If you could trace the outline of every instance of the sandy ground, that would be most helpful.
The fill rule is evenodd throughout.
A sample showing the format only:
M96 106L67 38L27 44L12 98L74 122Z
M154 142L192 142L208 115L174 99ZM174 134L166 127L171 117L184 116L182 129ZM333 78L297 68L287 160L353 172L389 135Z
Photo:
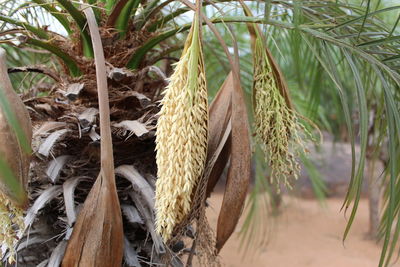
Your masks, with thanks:
M287 197L284 201L282 213L274 219L269 221L270 227L269 244L256 253L245 256L240 248L240 244L238 236L239 228L237 230L221 251L222 266L233 267L302 267L306 266L315 267L377 267L380 253L380 246L367 238L366 234L368 230L368 211L367 200L361 200L357 216L347 240L343 246L342 237L346 222L343 213L339 212L343 199L328 199L324 208L317 201ZM215 226L218 216L218 211L222 201L222 194L216 193L210 200L211 208L208 209L208 215L211 223Z

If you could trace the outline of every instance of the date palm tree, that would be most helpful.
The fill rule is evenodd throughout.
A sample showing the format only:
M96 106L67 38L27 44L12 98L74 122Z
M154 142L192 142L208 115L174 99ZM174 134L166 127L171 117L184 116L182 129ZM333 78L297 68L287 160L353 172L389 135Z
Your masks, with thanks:
M367 147L370 103L378 103L376 122L379 126L376 147L388 146L389 156L385 179L385 202L379 231L384 244L379 266L388 266L395 251L400 230L398 156L400 121L398 103L399 73L398 20L388 21L387 15L398 12L400 7L376 5L371 1L356 3L345 1L266 1L261 3L237 1L202 1L114 0L76 2L65 0L1 1L1 39L10 64L8 70L14 85L19 84L28 89L18 91L31 119L33 132L28 185L14 173L10 162L16 159L1 151L2 198L10 201L2 216L16 233L9 232L2 248L4 264L28 266L150 266L164 263L175 266L190 265L195 254L203 265L217 264L217 254L234 230L243 209L251 174L251 144L266 162L257 161L258 171L248 203L249 213L242 228L243 243L257 246L264 241L258 238L266 222L264 216L254 216L264 205L260 192L267 186L262 170L265 163L273 178L273 183L291 185L291 179L298 171L298 158L303 154L302 139L312 135L314 123L321 128L334 128L340 123L345 125L352 144L353 165L351 179L343 208L352 210L344 236L345 240L355 217L362 187ZM3 75L1 105L7 134L16 140L16 150L32 138L21 130L25 126L13 108L14 101L4 93L8 78ZM206 200L226 167L228 175L216 233L211 230L205 216ZM342 118L339 122L327 121L326 116L333 110ZM22 216L11 209L24 210L23 200L29 195L28 207ZM361 153L356 158L355 141L360 141ZM213 101L208 109L206 84ZM250 131L257 137L250 143ZM30 82L27 73L36 73ZM23 216L23 222L14 219ZM352 122L356 113L357 123Z

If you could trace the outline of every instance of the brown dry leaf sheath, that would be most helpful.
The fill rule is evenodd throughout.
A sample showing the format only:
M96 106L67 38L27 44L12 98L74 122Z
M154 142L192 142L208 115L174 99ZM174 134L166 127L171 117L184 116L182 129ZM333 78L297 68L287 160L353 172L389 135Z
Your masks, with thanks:
M84 204L82 211L80 212L71 237L68 244L62 264L63 267L79 266L84 267L94 266L99 267L106 267L121 266L123 254L123 232L120 206L116 189L111 135L109 115L109 106L105 64L104 56L98 27L91 7L84 10L87 19L95 54L95 61L99 100L100 125L101 135L101 168L100 173Z
M221 250L225 243L234 231L243 210L250 179L251 165L251 153L249 133L249 125L244 97L240 84L240 80L236 71L233 75L233 80L234 90L232 94L232 117L231 158L224 196L220 213L218 218L217 231L217 240L216 245L217 251Z
M0 107L0 156L11 169L15 177L21 185L21 192L26 191L30 161L30 156L27 152L23 150L13 129L11 128L3 110ZM29 145L31 144L32 132L32 127L29 115L24 104L15 92L13 88L7 72L6 61L6 53L4 49L0 48L0 89L7 101L22 130ZM2 176L0 178L0 191L4 194L16 205L22 207L26 206L28 201L27 194L19 194L18 196L4 185Z
M227 130L228 124L231 118L232 107L231 106L232 94L234 86L233 83L233 76L231 72L223 83L209 109L209 138L207 159L207 163L209 163L221 142L225 132ZM209 196L220 178L225 167L229 159L231 148L230 142L231 140L230 136L226 141L222 150L217 157L217 159L212 169L208 179L207 192L207 196Z

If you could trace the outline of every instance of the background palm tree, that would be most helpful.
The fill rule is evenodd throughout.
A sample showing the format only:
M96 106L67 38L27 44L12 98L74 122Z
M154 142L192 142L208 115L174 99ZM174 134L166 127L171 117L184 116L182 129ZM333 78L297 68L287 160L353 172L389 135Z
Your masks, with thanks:
M221 33L229 48L237 42L240 52L241 80L248 106L251 111L252 66L250 41L245 22L261 24L269 47L285 75L296 110L323 129L335 133L338 138L349 138L353 148L353 172L343 208L351 210L344 240L355 217L360 196L368 144L369 115L374 111L375 137L372 147L378 151L384 147L388 147L388 163L383 180L385 195L379 233L384 242L380 266L390 263L400 231L400 217L398 152L400 120L398 107L399 65L398 27L400 7L388 1L300 1L282 1L248 2L256 16L246 17L238 1L204 1L204 13ZM3 1L0 17L2 33L0 37L8 53L11 77L30 113L35 128L33 143L34 156L32 160L30 189L31 205L25 220L30 229L19 242L19 262L25 266L51 263L57 265L62 258L77 215L99 172L98 121L96 79L92 44L82 6L74 2L33 0L28 2ZM189 29L192 11L180 2L170 1L86 1L94 10L99 26L107 64L113 140L118 192L124 218L125 265L132 266L161 262L166 249L171 255L183 256L192 244L184 238L175 242L166 248L158 235L154 232L153 200L156 171L154 148L154 133L161 94L173 69L170 65L179 59L186 33ZM270 200L259 192L275 190L266 183L264 156L258 149L258 144L254 144L257 169L253 189L248 202L250 208L242 232L245 239L257 245L256 235L258 222L254 212L264 212ZM216 94L232 67L224 50L213 33L204 27L204 52L210 99ZM353 147L356 142L360 142L361 152L357 158ZM228 25L234 29L236 38L232 40ZM140 183L147 183L153 190L145 190ZM180 265L178 258L172 257L174 265ZM306 119L303 124L312 130ZM188 223L187 236L192 234Z

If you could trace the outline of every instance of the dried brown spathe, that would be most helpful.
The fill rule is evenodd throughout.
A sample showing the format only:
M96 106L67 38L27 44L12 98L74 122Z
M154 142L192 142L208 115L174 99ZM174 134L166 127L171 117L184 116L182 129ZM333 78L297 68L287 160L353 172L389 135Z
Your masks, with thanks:
M14 246L17 239L16 231L24 231L23 216L23 211L27 204L28 198L26 190L28 182L28 177L30 161L30 149L32 134L32 127L28 112L21 100L15 92L9 79L7 72L5 50L0 48L0 88L2 100L6 103L0 104L0 158L1 162L0 183L0 243L5 244L9 251L8 261L13 262L15 253ZM15 121L11 122L10 116L14 117ZM5 105L7 103L8 112ZM18 136L17 130L20 131Z

